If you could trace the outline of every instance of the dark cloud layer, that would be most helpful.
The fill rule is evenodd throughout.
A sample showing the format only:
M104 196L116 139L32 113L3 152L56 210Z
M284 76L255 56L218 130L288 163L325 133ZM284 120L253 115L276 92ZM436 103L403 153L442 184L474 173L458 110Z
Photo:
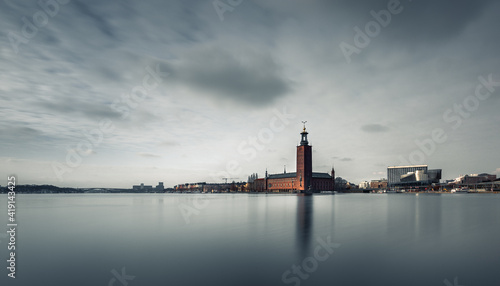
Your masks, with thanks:
M12 126L9 128L1 128L0 131L2 135L2 140L4 140L10 143L17 143L25 141L33 141L35 140L42 135L43 135L43 132L33 128L24 126Z
M75 6L77 10L85 16L89 18L89 26L95 25L103 34L109 37L115 38L116 36L113 28L106 17L103 17L93 11L94 8L90 5L89 5L82 1L73 0L72 2Z
M95 103L93 104L65 98L65 99L58 101L43 101L38 104L41 107L56 114L79 114L87 117L91 119L102 118L118 119L123 115L109 108L107 105L103 104Z
M386 34L394 41L401 43L415 43L443 41L458 34L473 21L477 19L495 0L465 1L433 1L429 0L425 1L413 1L407 0L395 1L385 0L363 1L351 1L347 0L331 1L323 0L321 5L328 7L333 15L339 12L346 13L352 19L352 23L363 28L364 24L373 19L370 13L372 10L378 12L381 10L387 10L388 3L393 2L399 2L402 10L399 14L393 15L389 26L385 28L381 35Z
M260 106L271 104L278 98L286 95L292 89L291 84L282 74L282 68L269 54L242 49L237 53L222 49L214 48L210 48L202 50L196 50L184 55L180 62L167 66L171 74L170 81L197 89L200 94L211 96L215 99L226 101L231 101Z
M361 128L362 131L370 133L380 133L389 131L389 127L378 124L366 124L368 125L363 125Z

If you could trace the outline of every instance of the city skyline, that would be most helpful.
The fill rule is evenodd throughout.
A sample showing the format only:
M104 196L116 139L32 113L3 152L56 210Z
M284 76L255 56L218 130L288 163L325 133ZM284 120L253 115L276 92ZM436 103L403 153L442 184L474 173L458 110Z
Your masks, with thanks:
M367 3L352 3L348 1L232 1L171 1L115 2L50 0L41 3L5 1L0 2L0 75L0 173L5 177L16 173L20 184L47 184L72 187L129 187L138 183L155 184L160 181L169 187L184 182L223 182L223 176L244 182L251 173L281 173L285 164L289 170L295 169L295 151L303 121L307 121L310 143L313 147L313 169L323 173L335 166L336 175L355 183L386 177L388 166L423 164L443 169L443 179L452 179L467 173L487 173L500 175L500 114L498 110L500 103L500 39L496 37L500 4L494 1L452 2L371 1Z

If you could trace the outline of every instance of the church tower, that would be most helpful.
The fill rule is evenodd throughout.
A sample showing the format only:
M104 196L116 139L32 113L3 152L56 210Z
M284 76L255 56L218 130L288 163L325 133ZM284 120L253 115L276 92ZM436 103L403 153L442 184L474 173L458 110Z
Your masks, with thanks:
M332 166L331 175L333 183L332 181L332 190L335 190L335 171L333 165Z
M295 189L303 191L308 189L312 182L312 146L309 145L307 137L308 133L305 126L306 120L302 123L304 124L303 131L301 134L301 141L299 146L297 146L296 171L296 178Z

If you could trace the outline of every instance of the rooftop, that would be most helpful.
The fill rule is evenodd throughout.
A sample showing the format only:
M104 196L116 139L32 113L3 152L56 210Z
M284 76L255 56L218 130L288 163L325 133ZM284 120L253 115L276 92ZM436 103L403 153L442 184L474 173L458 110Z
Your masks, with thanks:
M296 176L296 172L292 172L290 173L274 174L268 176L269 179L273 179L286 178L295 178Z
M422 167L428 167L428 165L412 165L408 166L389 166L388 169L395 168L407 168Z
M296 172L292 172L290 173L274 174L268 175L268 179L272 179L289 178L295 178L296 176ZM327 173L313 172L312 175L313 178L331 178L331 175Z

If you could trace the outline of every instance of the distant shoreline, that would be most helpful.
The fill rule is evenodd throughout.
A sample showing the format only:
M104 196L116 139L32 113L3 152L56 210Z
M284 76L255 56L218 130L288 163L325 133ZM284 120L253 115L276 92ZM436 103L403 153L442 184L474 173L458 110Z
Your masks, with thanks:
M141 192L125 189L115 189L111 190L105 189L101 191L84 191L80 189L68 190L55 190L49 190L45 189L40 191L24 190L21 188L16 189L16 194L138 194L142 195L157 194L174 195L178 194L193 195L210 195L233 194L269 195L298 195L298 193L280 192L216 192L212 193L186 192ZM312 193L316 196L335 195L362 194L367 195L416 195L420 194L427 195L439 195L443 194L448 195L455 195L480 194L500 194L500 191L492 191L472 192L462 193L440 192L431 192L426 191L422 192L386 192L382 193L374 192L348 192L326 193ZM2 187L0 194L7 194L8 192Z

